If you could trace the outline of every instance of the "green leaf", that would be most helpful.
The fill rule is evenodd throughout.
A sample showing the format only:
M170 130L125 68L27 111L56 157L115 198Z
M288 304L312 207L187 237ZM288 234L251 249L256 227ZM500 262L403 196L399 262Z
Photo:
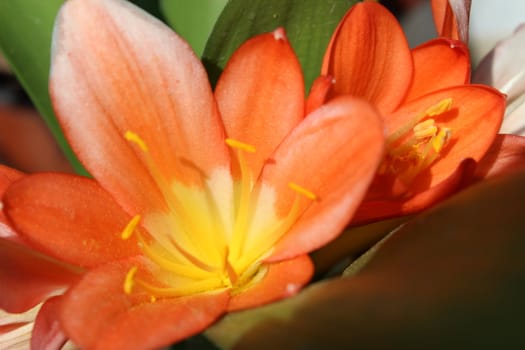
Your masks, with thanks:
M163 16L162 15L159 2L161 0L128 0L133 3L157 18L164 20Z
M7 60L9 61L14 72L44 119L62 150L77 172L87 174L68 145L60 128L52 109L48 91L48 79L50 63L50 55L51 39L54 20L59 8L64 0L18 0L14 1L4 0L0 2L0 47Z
M171 27L189 43L198 56L201 56L210 33L220 13L226 4L228 0L196 0L188 1L166 0L160 0L161 9Z
M300 60L305 76L306 91L308 91L314 79L319 75L322 58L329 41L331 35L337 24L349 8L359 0L285 0L230 0L226 6L216 24L208 42L203 56L203 60L208 69L212 83L215 83L229 58L236 48L253 35L265 32L270 32L281 26L286 29L288 37Z
M376 251L366 264L349 277L330 280L314 284L295 297L272 305L229 315L206 333L220 346L252 349L350 349L466 349L521 348L525 345L523 326L525 322L525 221L523 217L523 203L525 199L525 172L520 172L491 180L472 187L425 213L415 217L388 238Z

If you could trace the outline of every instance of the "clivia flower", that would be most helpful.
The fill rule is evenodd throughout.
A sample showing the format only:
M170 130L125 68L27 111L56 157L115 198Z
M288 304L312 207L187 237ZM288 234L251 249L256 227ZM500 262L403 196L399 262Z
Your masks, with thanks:
M158 348L203 330L225 312L263 304L296 293L310 278L313 268L307 253L336 237L350 220L365 193L381 160L384 143L383 129L377 111L366 102L349 96L336 98L306 116L301 69L282 28L250 39L233 54L213 93L203 67L188 45L165 25L123 0L70 0L65 3L56 22L50 82L50 91L55 111L68 140L94 180L71 175L51 173L26 176L10 185L3 199L5 213L25 241L34 248L64 262L83 267L88 271L62 297L58 318L66 335L81 348Z
M410 51L401 27L394 17L381 5L371 2L364 2L353 6L343 19L334 33L324 58L322 74L333 79L331 85L321 80L314 86L311 100L322 101L323 93L329 99L345 94L364 98L377 107L387 130L386 153L373 183L363 203L355 215L353 223L412 213L425 208L452 192L461 182L463 160L479 161L490 147L501 124L505 103L504 96L492 88L481 85L469 85L470 69L468 50L462 42L444 38L434 39Z

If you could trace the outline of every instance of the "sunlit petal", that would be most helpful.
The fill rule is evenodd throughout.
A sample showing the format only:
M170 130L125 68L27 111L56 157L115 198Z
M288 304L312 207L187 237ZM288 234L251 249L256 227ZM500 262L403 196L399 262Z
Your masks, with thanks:
M295 197L299 197L305 211L296 223L277 245L271 259L275 261L311 251L338 235L351 218L354 211L359 204L377 167L383 151L383 129L376 111L364 101L347 97L343 97L333 100L310 115L286 138L263 170L261 182L273 185L278 194L277 211L282 215L288 212ZM289 182L293 182L312 192L317 198L306 198L289 188Z
M164 207L166 189L159 185L158 177L169 183L175 179L188 183L198 182L216 166L228 167L228 155L223 140L224 133L204 68L186 43L159 21L125 1L84 0L66 2L59 15L55 30L50 89L57 115L74 150L88 169L130 214Z
M287 39L283 28L255 37L248 41L237 50L230 60L219 80L215 92L217 101L225 126L228 137L253 145L257 151L246 161L256 178L266 159L281 141L304 116L304 84L300 65Z

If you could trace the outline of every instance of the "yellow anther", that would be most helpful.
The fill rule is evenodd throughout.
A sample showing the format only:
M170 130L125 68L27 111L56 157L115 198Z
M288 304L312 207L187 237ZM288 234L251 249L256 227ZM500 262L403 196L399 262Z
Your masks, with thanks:
M136 144L143 152L148 152L148 148L146 144L142 138L135 133L131 131L127 130L124 135L125 139L131 142Z
M122 232L121 234L121 238L122 240L126 240L130 238L139 222L141 218L141 216L139 215L135 215L126 226Z
M443 146L447 143L451 136L452 132L453 131L449 128L442 128L439 132L432 140L432 146L435 152L438 153L442 150Z
M137 266L133 266L127 273L124 281L123 288L124 292L129 295L132 291L134 284L134 278L137 272L138 268Z
M157 299L154 295L151 295L150 297L150 301L151 303L155 303Z
M429 137L435 136L438 130L433 119L428 119L416 125L413 129L414 137L417 139L421 139Z
M252 145L233 139L229 138L228 137L225 141L225 143L229 146L233 148L239 149L250 153L254 153L256 150L256 148Z
M295 183L291 182L288 183L289 188L290 188L300 194L308 198L308 199L315 200L317 199L317 196L312 192L306 189Z
M452 98L447 98L442 100L434 105L430 107L425 111L425 115L428 116L436 116L446 112L450 110L452 105Z

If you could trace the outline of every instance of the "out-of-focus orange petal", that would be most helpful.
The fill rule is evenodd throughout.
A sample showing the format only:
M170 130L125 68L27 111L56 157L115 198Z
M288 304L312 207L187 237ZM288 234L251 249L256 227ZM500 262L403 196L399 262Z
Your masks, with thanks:
M154 349L169 345L201 331L220 316L226 309L229 298L228 291L183 297L159 299L151 303L149 295L139 294L126 295L123 290L124 277L130 268L140 262L133 258L132 260L114 262L88 272L83 279L65 294L60 317L64 330L74 343L82 348L91 349Z
M79 278L80 270L49 258L25 246L0 238L0 308L12 313L18 313L28 310L41 302L50 296L59 292L68 287Z
M61 304L62 296L58 296L48 299L42 306L35 320L31 338L31 349L60 350L67 340L67 336L63 332L58 320L59 311Z
M438 35L442 36L456 40L459 40L459 36L457 27L457 23L452 10L449 4L448 0L431 0L432 10L434 21Z
M131 219L95 181L82 177L63 174L42 173L28 176L12 184L6 192L4 199L5 213L12 222L16 230L28 243L49 255L76 265L89 267L117 259L138 254L140 251L134 236L124 241L121 237L121 233Z
M228 311L235 311L246 308L254 307L276 300L294 295L310 280L313 274L313 265L311 260L308 255L302 255L290 260L286 260L268 265L268 271L261 281L250 288L236 295L232 296L228 307Z
M277 243L274 253L268 260L275 261L285 259L306 253L326 243L338 235L351 218L365 193L382 156L384 139L382 126L379 116L372 106L363 100L346 96L341 96L331 101L311 114L285 139L265 166L263 170L261 181L274 187L277 194L277 213L283 216L287 214L294 199L298 199L303 213L288 233ZM309 199L289 188L290 181L314 193L317 199Z
M2 203L1 201L5 191L10 184L16 180L22 177L24 174L14 169L5 166L0 164L0 203ZM13 230L7 220L2 209L3 203L0 207L0 237L10 239L16 241L20 243L18 236Z
M76 153L90 172L116 199L130 215L156 209L163 209L164 200L152 177L159 177L169 184L175 179L186 182L199 182L217 166L229 167L228 151L224 142L224 132L205 70L189 45L158 20L125 1L85 0L66 1L60 12L55 29L50 86L50 90L55 110L68 139ZM145 145L138 141L129 141L124 138L128 131L136 134Z
M410 101L427 93L444 88L468 83L470 78L470 61L468 49L462 42L441 38L435 39L417 47L412 51L414 60L414 77L413 82L407 95L405 101Z
M334 81L333 77L327 76L319 76L313 83L305 104L305 115L309 114L324 104L330 89Z
M369 2L364 2L354 5L344 18L334 33L324 58L322 70L322 74L332 76L336 79L332 90L332 94L349 94L364 98L376 105L380 112L385 113L392 112L403 100L412 80L413 68L412 56L405 36L401 27L393 15L385 8L377 3Z
M246 160L256 178L259 173L265 160L288 133L304 117L304 84L300 65L286 37L283 29L279 28L272 33L262 34L251 39L245 43L237 50L229 61L216 87L215 94L228 137L255 146L256 152Z
M432 0L431 3L435 26L439 36L442 36L456 40L460 40L466 43L468 42L468 35L469 17L471 4L471 0Z

